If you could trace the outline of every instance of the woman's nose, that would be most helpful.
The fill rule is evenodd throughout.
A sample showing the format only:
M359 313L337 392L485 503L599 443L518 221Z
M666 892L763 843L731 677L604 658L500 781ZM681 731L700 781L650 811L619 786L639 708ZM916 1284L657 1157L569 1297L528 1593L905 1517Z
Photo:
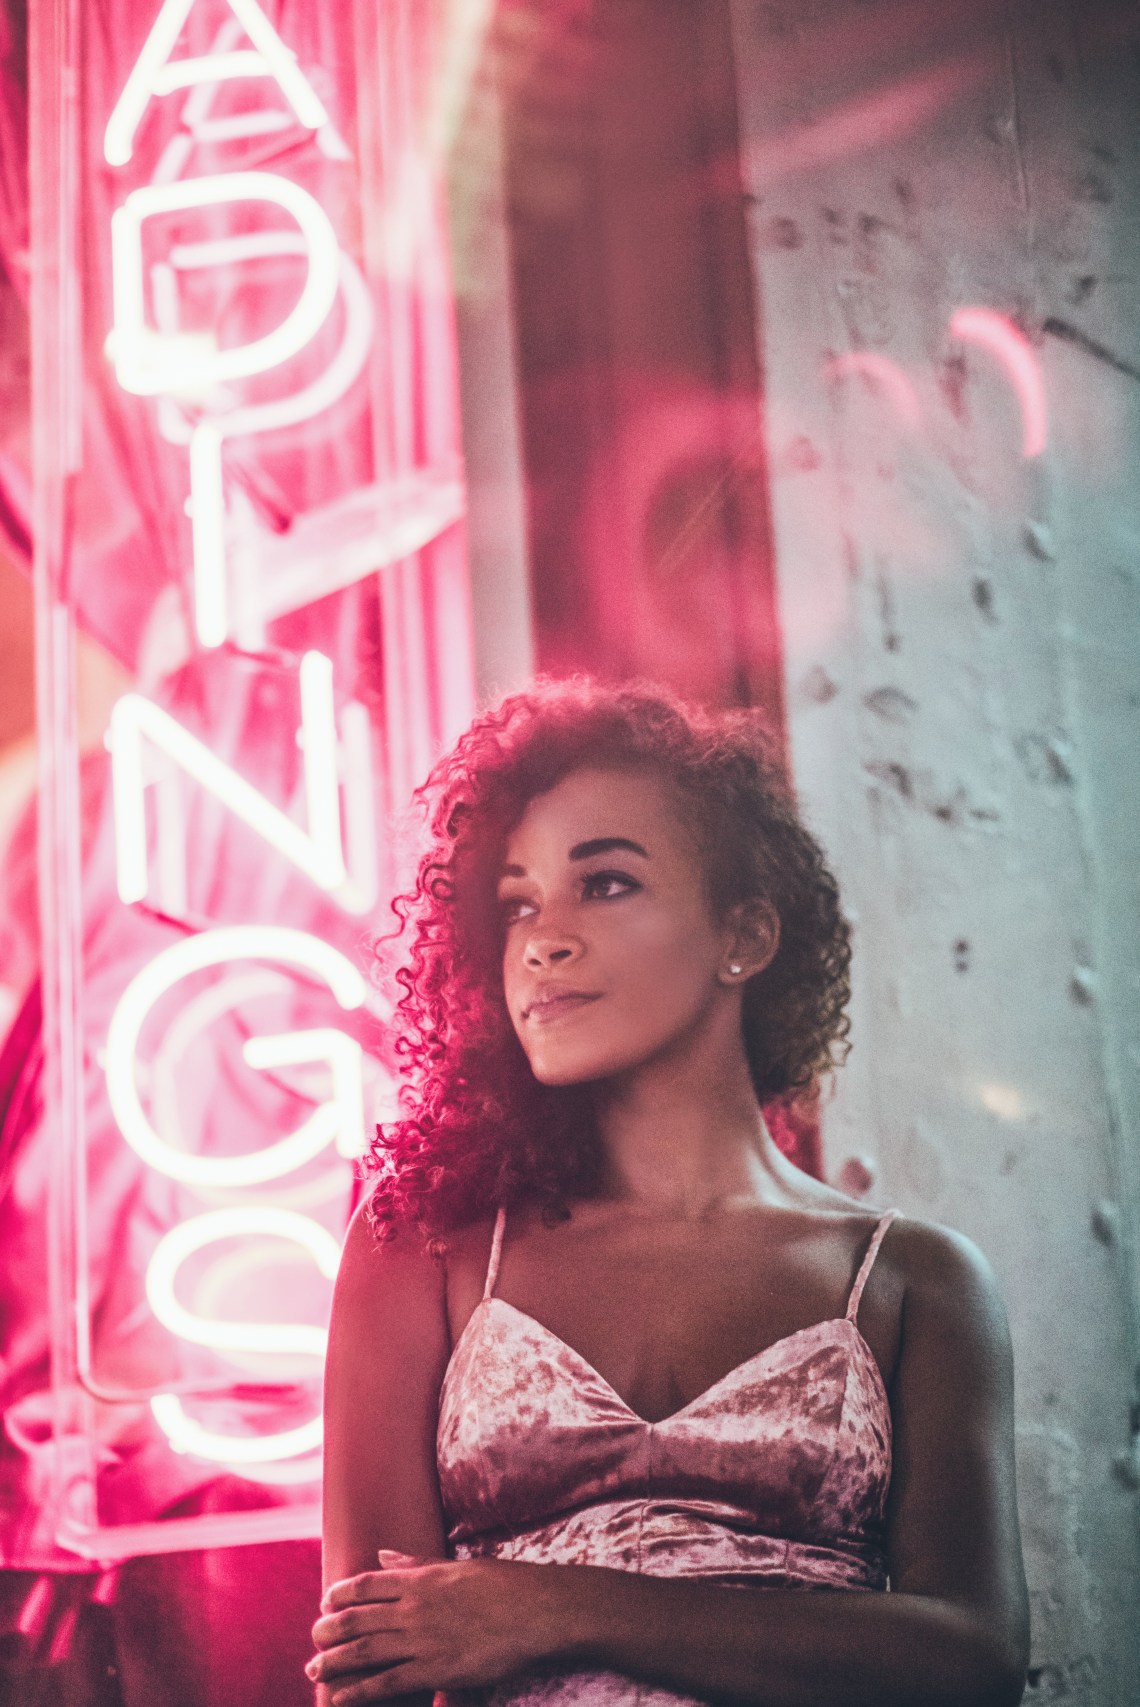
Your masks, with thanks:
M576 958L580 950L573 938L566 936L553 936L548 933L541 936L532 937L526 947L525 958L527 965L534 969L562 964Z

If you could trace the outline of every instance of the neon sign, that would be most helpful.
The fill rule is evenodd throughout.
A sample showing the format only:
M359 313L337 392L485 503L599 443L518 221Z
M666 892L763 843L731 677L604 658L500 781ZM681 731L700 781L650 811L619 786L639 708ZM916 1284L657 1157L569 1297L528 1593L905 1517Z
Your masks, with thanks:
M339 1242L313 1218L277 1207L250 1207L215 1210L176 1225L160 1242L147 1271L145 1294L156 1318L174 1334L187 1341L233 1353L299 1355L323 1361L327 1336L325 1330L310 1325L236 1322L203 1317L185 1309L176 1296L175 1281L179 1268L191 1254L220 1241L252 1238L286 1240L305 1250L327 1282L334 1280L340 1256ZM152 1397L151 1412L174 1450L244 1468L310 1457L298 1467L303 1477L319 1474L320 1418L291 1429L238 1437L209 1430L189 1416L176 1393Z
M333 1094L296 1133L242 1157L202 1157L166 1145L148 1120L135 1084L137 1048L144 1022L162 994L195 971L244 959L276 960L297 966L328 983L342 1009L353 1010L364 1004L366 989L361 973L334 948L307 933L274 926L246 926L205 931L161 953L133 978L116 1007L108 1033L104 1065L112 1110L125 1139L148 1166L169 1177L190 1184L239 1187L262 1183L296 1170L335 1140L339 1153L353 1158L364 1151L363 1076L361 1046L338 1029L324 1028L248 1040L243 1049L244 1060L254 1069L306 1062L325 1061L333 1081Z
M278 85L302 127L319 132L330 122L323 106L298 67L295 59L254 0L226 0L235 20L254 46L246 51L217 51L205 56L174 60L170 58L197 0L165 0L107 124L104 148L107 163L123 167L132 157L135 134L151 99L185 88L237 78L270 78Z
M110 220L114 323L107 345L119 385L131 394L163 401L167 437L180 437L180 409L197 404L202 412L188 434L195 624L200 644L217 648L228 637L222 449L225 439L302 420L337 398L361 369L370 342L371 316L356 313L355 348L284 404L235 405L232 384L282 368L309 345L328 320L349 269L328 215L311 193L280 173L241 170L151 183L130 191ZM253 1070L323 1063L333 1092L297 1130L243 1156L200 1156L165 1142L148 1117L136 1085L137 1049L144 1022L161 995L192 973L246 959L281 961L325 981L344 1010L360 1008L367 994L360 973L343 955L313 935L275 925L208 929L161 953L132 979L111 1016L104 1067L111 1107L123 1136L147 1166L189 1187L260 1187L302 1168L331 1144L346 1158L364 1149L363 1057L359 1043L333 1027L251 1038L241 1052ZM156 777L145 761L156 756L202 788L344 909L363 914L375 901L375 867L349 873L344 855L332 662L311 650L299 666L306 830L162 707L138 693L127 694L114 708L106 741L111 752L118 891L128 906L149 898L146 797ZM176 60L171 57L195 0L167 0L108 120L104 151L110 165L126 165L150 101L175 92L254 77L274 81L301 126L319 131L329 115L255 0L227 0L235 20L254 46ZM177 1301L173 1280L186 1255L220 1238L285 1236L309 1251L326 1280L335 1275L337 1243L320 1223L295 1211L257 1204L208 1212L176 1226L161 1241L146 1275L146 1294L156 1318L181 1339L222 1350L323 1351L323 1334L315 1328L241 1325L196 1317ZM178 273L285 254L303 261L303 283L296 302L272 328L223 349L211 332L183 332L176 327ZM253 1438L210 1431L189 1417L177 1394L153 1397L150 1410L176 1450L238 1466L301 1457L320 1445L320 1422ZM147 272L144 235L148 222L197 210L250 209L284 213L296 228L292 235L271 230L179 246ZM147 317L148 278L167 324ZM169 815L169 789L154 790L155 814ZM373 795L367 769L349 793ZM160 821L159 842L175 839Z
M375 870L363 870L349 877L342 844L332 666L320 653L310 652L302 659L299 671L302 717L298 738L303 754L308 830L304 830L160 707L137 693L124 696L113 709L107 740L112 757L119 898L128 904L145 899L148 891L144 748L144 739L219 800L272 847L350 912L366 912L375 900ZM362 780L370 794L370 777L366 769Z
M379 806L398 809L429 758L469 717L473 700L465 562L454 525L464 514L454 353L438 191L411 92L427 74L421 14L382 37L391 55L357 72L357 104L388 88L385 128L348 113L342 135L335 79L304 66L257 0L164 0L113 100L100 144L118 184L103 241L109 281L105 355L130 418L185 480L169 529L186 561L190 696L153 677L118 699L108 726L114 887L133 959L94 1041L117 1142L159 1224L137 1222L149 1249L133 1322L166 1336L156 1378L141 1350L129 1385L116 1387L95 1372L87 1282L83 1168L73 1186L80 1256L73 1366L93 1396L144 1410L195 1486L222 1472L302 1490L320 1475L321 1422L311 1390L325 1350L323 1319L351 1198L353 1164L395 1087L361 1040L389 1011L358 965L366 921L391 870L378 836ZM60 1519L59 1538L91 1558L206 1544L314 1533L315 1507L299 1504L292 1520L267 1510L99 1526L91 1496ZM333 211L346 206L354 155L344 136L365 136L378 206L360 210L389 241L360 244L373 270L347 251ZM358 583L377 603L373 676L362 679L351 620ZM278 476L260 471L266 460L300 476L298 508L268 522L257 501ZM235 683L274 709L257 743ZM252 884L225 886L226 849L254 872ZM347 418L355 423L347 454L338 434ZM226 1126L228 1108L253 1116ZM276 652L274 623L290 623Z

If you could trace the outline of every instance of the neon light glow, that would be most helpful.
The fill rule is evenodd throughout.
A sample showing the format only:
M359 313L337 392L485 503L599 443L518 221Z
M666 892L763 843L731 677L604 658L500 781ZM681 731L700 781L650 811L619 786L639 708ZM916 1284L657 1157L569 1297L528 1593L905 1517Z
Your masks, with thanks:
M223 441L294 425L329 408L344 395L363 370L372 340L373 323L372 304L364 281L351 259L341 253L338 257L338 282L345 309L344 332L333 358L321 374L297 392L267 402L239 407L188 428L181 410L169 407L161 418L161 428L171 441L189 443L190 499L194 571L195 626L200 643L210 648L222 644L229 633L226 522L223 476ZM304 241L292 232L270 232L173 247L168 261L154 271L156 304L173 295L173 274L177 270L223 265L254 259L304 253ZM158 286L168 276L172 285Z
M167 184L148 185L130 193L111 218L114 324L110 345L118 382L133 394L200 397L224 382L269 371L304 349L327 319L338 292L339 253L335 231L320 204L304 189L279 175L253 171L221 174ZM248 342L222 350L202 335L164 334L146 321L142 235L144 222L155 216L232 203L260 203L281 208L295 221L301 233L309 265L300 298L284 320L270 332Z
M363 1140L362 1054L357 1043L335 1030L321 1029L252 1040L245 1046L248 1065L264 1068L290 1061L326 1061L333 1079L333 1094L299 1130L261 1149L241 1156L203 1156L176 1149L162 1139L145 1113L136 1082L137 1047L144 1023L160 997L192 973L242 960L267 960L291 965L327 984L341 1008L351 1012L364 1004L367 987L358 969L340 952L309 933L282 926L251 925L214 928L171 946L153 959L131 980L116 1006L106 1037L105 1072L111 1109L124 1138L147 1165L166 1176L196 1187L240 1187L264 1183L298 1169L334 1140L342 1153L356 1153Z
M191 435L189 457L191 498L188 506L191 520L194 573L194 604L196 632L202 645L213 648L224 643L228 631L227 606L225 527L226 520L222 460L223 433L214 422L203 422Z
M151 1409L156 1421L168 1439L172 1450L237 1467L265 1463L313 1452L320 1447L323 1436L322 1418L318 1415L310 1422L292 1430L243 1436L223 1434L210 1431L187 1415L179 1398L171 1393L152 1397ZM320 1467L318 1463L311 1467L310 1475L319 1477Z
M249 1039L243 1046L243 1058L250 1067L261 1070L308 1063L325 1063L330 1069L334 1087L332 1100L318 1109L308 1124L291 1138L300 1148L301 1133L312 1129L313 1136L321 1136L310 1154L316 1154L332 1136L341 1155L352 1159L365 1153L367 1146L364 1121L363 1053L358 1043L336 1028L321 1028Z
M186 1259L211 1244L232 1239L253 1240L276 1239L291 1241L305 1249L326 1282L335 1280L341 1249L328 1230L307 1216L274 1207L253 1206L215 1210L180 1223L161 1240L146 1271L146 1297L156 1317L174 1336L230 1354L305 1356L323 1359L328 1332L314 1325L241 1322L202 1316L185 1308L175 1295L176 1276ZM209 1430L188 1416L177 1394L160 1394L151 1399L151 1411L175 1451L234 1465L269 1465L318 1451L322 1437L321 1417L289 1430L238 1436ZM319 1474L319 1459L296 1467L298 1481Z
M226 438L265 432L297 424L329 408L344 395L363 370L372 341L373 323L372 303L360 271L347 255L337 254L338 285L345 307L345 324L342 339L330 363L318 377L298 391L267 402L235 408L214 418L212 424ZM265 258L304 253L303 240L288 232L254 234L195 245L177 245L168 259L172 268L217 266L254 258Z
M146 1297L156 1317L173 1334L192 1343L227 1351L262 1354L301 1355L323 1358L328 1336L325 1328L304 1324L253 1323L206 1318L189 1310L176 1298L175 1281L179 1270L188 1257L211 1244L230 1239L272 1238L290 1240L306 1250L326 1281L334 1281L339 1264L341 1248L327 1229L309 1217L275 1207L250 1206L214 1210L179 1223L159 1242L146 1273Z
M127 905L147 898L149 886L146 833L144 740L157 748L349 912L365 912L373 902L375 873L348 874L342 848L332 664L323 655L312 651L303 657L300 668L301 724L300 735L309 831L305 831L159 706L137 693L124 694L112 711L107 740L112 759L118 892Z
M63 1163L50 1186L69 1232L53 1334L53 1386L66 1396L55 1458L62 1544L91 1560L318 1532L310 1484L320 1475L322 1430L312 1389L325 1348L324 1314L370 1123L397 1113L399 1088L356 1035L391 1009L359 970L361 923L394 871L378 840L378 802L398 813L440 745L468 719L474 698L461 518L465 509L454 331L432 87L437 63L428 8L395 31L349 9L296 12L301 61L270 22L290 17L264 0L143 0L151 23L136 63L117 66L116 43L80 32L78 78L88 101L109 61L115 85L99 109L96 149L61 185L56 230L71 273L78 253L111 295L105 349L132 445L157 556L123 654L137 684L115 704L107 732L117 896L153 916L129 920L107 903L111 838L98 835L83 896L98 896L99 920L73 911L44 955L70 956L78 1015L57 1026L68 1085L51 1138ZM219 1466L280 1490L271 1504L171 1518L172 1494L215 1482ZM129 562L133 517L123 514L109 556L76 542L85 598ZM140 1452L125 1504L100 1504L107 1438ZM82 206L99 151L120 174L107 230L105 184ZM81 859L78 823L64 822L56 888ZM75 761L63 715L46 732L61 770ZM90 1417L74 1408L75 1373L106 1401ZM72 427L60 405L39 402L36 428ZM100 1059L107 1097L85 1097L90 1059ZM342 133L322 76L348 96ZM98 1242L127 1226L129 1249L109 1253ZM151 1418L181 1462L154 1453ZM102 377L82 370L83 384L103 409ZM193 731L166 707L194 703ZM377 349L375 304L383 304L384 348ZM187 927L174 940L156 913ZM352 440L333 437L352 410Z
M917 432L921 424L921 409L917 391L911 378L898 363L881 353L868 351L852 351L831 358L825 365L825 377L842 378L850 374L862 378L887 399L905 425Z
M328 123L328 114L290 52L254 0L226 0L236 20L253 45L253 50L218 52L202 57L171 61L170 57L196 0L165 0L112 112L105 131L104 152L108 165L123 166L132 158L136 132L150 100L181 88L239 78L274 78L301 125L315 131Z
M1022 420L1022 454L1027 460L1039 456L1046 448L1048 429L1048 412L1043 375L1038 357L1029 340L1008 316L984 307L963 307L954 311L949 322L950 336L983 348L1001 364L1017 396Z

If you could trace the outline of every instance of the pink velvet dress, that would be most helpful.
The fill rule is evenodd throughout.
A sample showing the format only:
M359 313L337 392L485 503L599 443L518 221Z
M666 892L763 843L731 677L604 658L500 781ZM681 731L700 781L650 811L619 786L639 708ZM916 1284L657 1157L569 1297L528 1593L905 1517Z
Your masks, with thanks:
M441 1389L437 1444L438 1473L452 1556L600 1566L752 1589L885 1589L884 1512L891 1471L891 1417L878 1364L856 1324L862 1290L894 1211L879 1221L852 1288L845 1315L807 1327L756 1353L682 1408L654 1424L637 1415L589 1363L539 1322L493 1294L506 1220L499 1210L484 1294L454 1349ZM544 1667L499 1685L489 1697L496 1707L678 1707L695 1699L609 1672Z

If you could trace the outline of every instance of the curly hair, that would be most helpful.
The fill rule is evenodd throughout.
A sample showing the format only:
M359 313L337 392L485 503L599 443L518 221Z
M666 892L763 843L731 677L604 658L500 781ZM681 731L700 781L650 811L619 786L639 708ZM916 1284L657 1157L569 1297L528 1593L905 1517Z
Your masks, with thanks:
M541 680L479 717L434 768L416 798L427 808L430 839L412 890L392 903L403 930L411 930L410 953L396 974L395 1046L403 1074L402 1117L380 1127L363 1168L372 1181L368 1215L379 1240L413 1227L430 1242L503 1204L536 1203L548 1219L564 1219L569 1202L596 1191L602 1157L588 1087L545 1087L534 1078L509 1018L502 985L502 927L495 897L507 837L532 800L584 765L619 767L657 775L668 785L699 849L710 908L721 919L733 905L763 898L775 908L780 924L779 947L769 966L749 979L743 991L743 1036L752 1083L762 1106L789 1100L814 1086L847 1052L850 945L837 887L819 845L802 825L754 713L709 714L686 706L663 689L638 685L609 688L578 678L568 681Z

